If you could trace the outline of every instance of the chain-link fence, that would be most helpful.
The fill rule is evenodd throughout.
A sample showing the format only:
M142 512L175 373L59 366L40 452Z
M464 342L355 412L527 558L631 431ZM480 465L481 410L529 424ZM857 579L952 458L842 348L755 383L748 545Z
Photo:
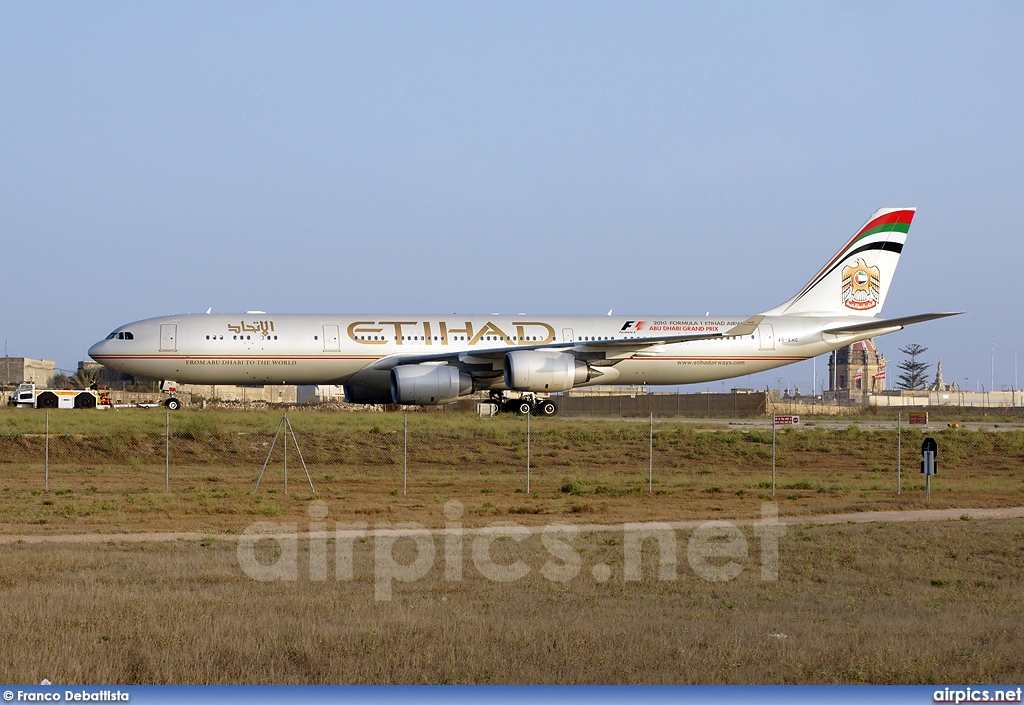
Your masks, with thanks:
M808 496L890 500L924 486L916 471L922 429L904 424L898 439L895 420L873 423L869 429L811 421L773 434L770 417L725 423L698 423L657 418L609 419L540 418L510 415L484 419L468 413L340 413L292 411L282 434L282 412L125 410L75 411L9 410L0 415L0 466L5 490L92 493L194 492L209 510L217 499L252 492L262 470L261 493L282 492L286 445L291 479L288 494L310 494L306 479L298 474L307 469L314 489L329 496L380 498L376 511L386 512L388 497L477 496L485 506L489 497L553 496L608 499L645 494L667 495L711 509L726 498L770 497L773 453L777 496L799 500ZM940 467L951 471L976 466L1013 470L1024 455L1016 445L1022 432L992 433L956 430L942 423L925 430L940 435Z

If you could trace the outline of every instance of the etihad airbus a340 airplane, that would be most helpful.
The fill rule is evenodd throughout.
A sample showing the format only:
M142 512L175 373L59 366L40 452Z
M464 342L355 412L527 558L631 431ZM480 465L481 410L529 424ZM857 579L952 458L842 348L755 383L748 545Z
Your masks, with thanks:
M778 306L753 316L626 316L322 315L269 314L254 311L231 315L194 314L151 318L121 326L90 348L89 356L107 367L134 375L195 384L342 384L349 403L445 404L476 391L487 390L503 410L552 415L556 405L543 395L595 384L673 385L713 381L756 373L818 356L860 340L900 330L906 325L957 314L929 313L892 319L878 319L916 210L912 208L880 208L795 296ZM176 398L165 403L177 409Z

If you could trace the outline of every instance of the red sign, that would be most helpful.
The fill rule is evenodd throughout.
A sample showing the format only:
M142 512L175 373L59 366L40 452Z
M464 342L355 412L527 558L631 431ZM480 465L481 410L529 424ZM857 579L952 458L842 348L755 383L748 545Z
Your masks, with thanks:
M909 423L913 425L915 424L920 425L928 425L928 417L927 413L925 414L909 414Z
M792 425L799 424L799 415L774 415L773 419L774 425Z

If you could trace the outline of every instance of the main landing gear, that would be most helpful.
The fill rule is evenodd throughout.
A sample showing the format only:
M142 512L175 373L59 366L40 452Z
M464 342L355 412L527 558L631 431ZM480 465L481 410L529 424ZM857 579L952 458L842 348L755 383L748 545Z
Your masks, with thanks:
M556 415L558 406L551 400L538 397L534 392L522 392L518 398L510 398L506 396L506 392L496 392L491 395L491 403L495 404L500 412L524 415L529 414L550 417Z

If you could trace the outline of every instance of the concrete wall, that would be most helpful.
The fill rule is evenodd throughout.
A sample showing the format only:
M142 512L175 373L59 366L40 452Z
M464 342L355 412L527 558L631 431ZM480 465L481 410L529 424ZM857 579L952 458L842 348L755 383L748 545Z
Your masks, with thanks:
M986 393L951 391L892 392L881 394L853 394L848 396L844 393L838 405L834 400L808 397L786 398L771 397L770 407L775 413L816 414L826 414L839 415L859 412L868 407L901 409L954 408L974 409L1024 407L1024 392L1011 390Z
M893 407L910 406L946 406L969 407L1022 407L1022 392L1013 390L980 393L948 390L950 391L908 392L878 395L867 395L863 404L871 406Z
M658 416L729 417L754 417L768 415L768 396L765 392L720 394L716 393L679 394L672 393L632 394L597 394L577 395L574 389L572 394L551 395L551 399L556 403L560 413L567 415L645 416L651 414Z
M167 399L168 395L160 392L143 392L125 391L122 389L110 389L108 393L111 399L111 403L115 405L156 404L161 404ZM190 395L184 394L177 395L184 406L189 406L191 402Z
M270 385L247 387L231 385L195 385L185 384L178 387L179 393L191 395L194 404L197 396L209 400L215 400L231 402L258 402L292 404L297 404L297 387L293 385Z

